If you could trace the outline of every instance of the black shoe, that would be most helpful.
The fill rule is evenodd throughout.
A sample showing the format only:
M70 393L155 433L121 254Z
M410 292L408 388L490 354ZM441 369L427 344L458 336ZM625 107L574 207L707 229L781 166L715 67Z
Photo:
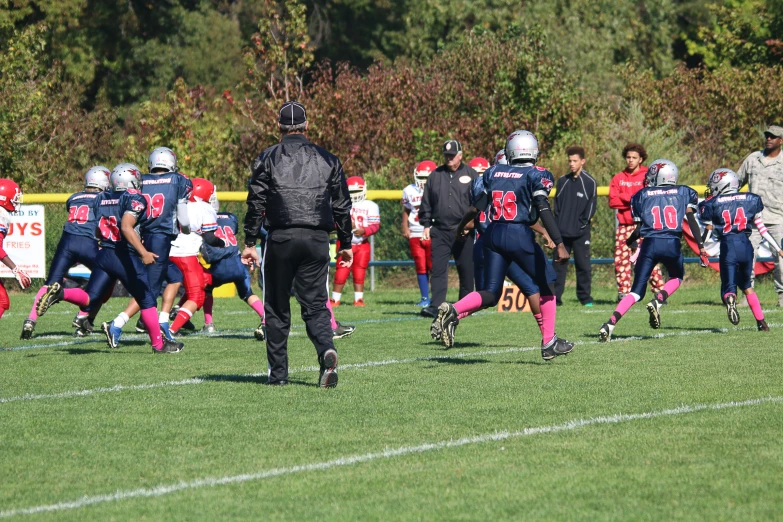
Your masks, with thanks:
M142 334L148 333L146 327L140 318L137 322L135 328L136 332Z
M180 306L176 305L174 305L171 310L169 314L169 321L173 322L176 318L179 310L180 310Z
M195 332L196 328L192 321L189 320L181 326L180 331L182 330L191 332Z
M89 315L81 316L77 315L72 322L72 326L78 330L83 331L85 335L87 334L91 334L94 328L94 324Z
M48 286L46 293L39 299L36 309L36 311L39 317L44 315L50 307L62 301L64 297L64 291L61 284L57 282L55 282Z
M269 381L265 383L265 384L269 386L283 386L288 385L288 381Z
M740 321L740 317L736 307L736 296L733 294L729 294L726 298L725 303L729 320L733 325L738 325Z
M766 332L770 331L769 327L764 319L760 320L757 320L757 327L758 331L762 331Z
M266 336L265 327L264 323L261 323L254 331L254 335L257 341L264 341Z
M348 337L354 332L356 327L352 325L348 325L342 324L338 322L336 329L333 329L333 339L338 339Z
M441 339L445 347L449 350L453 345L456 326L459 324L458 314L454 306L449 303L443 302L438 308L438 315L435 320L439 325L441 333Z
M21 340L28 340L32 337L36 323L37 322L28 318L24 320L23 327L20 337Z
M338 382L338 376L337 372L338 358L336 350L332 349L328 349L320 358L320 364L319 387L324 388L332 388L336 386Z
M664 304L656 298L654 298L648 303L647 308L649 315L649 323L652 329L659 329L661 325L660 309Z
M422 316L433 318L436 318L438 314L438 309L433 306L430 306L422 308L421 312L420 312Z
M157 349L153 348L153 353L178 353L182 351L184 347L183 343L175 341L164 340L163 346L161 349Z
M551 360L558 356L567 354L571 352L575 344L573 343L555 336L546 347L542 343L542 358L545 360Z

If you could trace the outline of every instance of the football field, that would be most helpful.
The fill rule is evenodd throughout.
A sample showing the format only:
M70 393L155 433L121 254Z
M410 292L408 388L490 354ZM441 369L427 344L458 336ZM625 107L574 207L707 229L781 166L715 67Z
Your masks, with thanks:
M540 333L530 314L485 312L463 320L457 329L455 347L448 351L429 337L429 320L417 315L415 290L387 290L366 294L367 308L337 307L337 320L358 326L352 337L335 341L340 355L339 385L330 391L317 388L318 364L294 302L295 321L289 344L291 385L267 388L265 346L252 338L257 316L239 299L215 299L216 335L184 335L185 351L174 355L153 355L146 339L127 326L122 348L112 351L97 333L86 340L71 338L74 308L60 303L41 319L31 342L17 339L33 297L12 295L13 307L0 321L0 455L0 518L27 520L553 520L778 520L783 510L783 315L769 282L759 290L772 332L758 333L749 309L741 307L742 321L737 328L729 324L715 288L684 286L662 310L662 329L651 330L643 300L618 324L613 342L599 345L596 332L615 308L612 288L596 288L594 308L579 308L569 287L567 303L558 310L558 335L578 343L571 354L547 363L540 358ZM101 317L112 318L126 303L113 298ZM193 320L201 328L202 313Z

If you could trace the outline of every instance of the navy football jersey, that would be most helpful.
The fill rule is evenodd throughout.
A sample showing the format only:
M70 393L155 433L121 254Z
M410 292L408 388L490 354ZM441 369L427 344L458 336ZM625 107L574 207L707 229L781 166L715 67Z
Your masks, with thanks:
M474 221L475 230L480 234L484 234L489 223L487 212L487 208L479 209L477 206L480 200L485 193L483 180L483 176L478 176L473 182L470 201L471 206L476 207L479 212Z
M142 178L142 193L147 202L145 218L142 222L141 229L143 233L156 234L165 234L173 237L179 235L179 227L177 221L177 207L180 202L186 203L192 191L192 182L181 174L174 172L159 174L145 174Z
M754 218L763 211L764 207L762 200L758 195L751 193L734 193L736 194L719 195L699 203L699 217L705 225L713 225L713 232L719 239L725 236L735 234L743 234L750 236L753 228Z
M697 210L698 198L697 192L687 186L677 185L672 186L650 187L643 188L631 198L631 210L635 223L641 223L641 237L646 238L654 237L661 238L681 238L683 224L687 208Z
M538 219L538 211L533 204L533 198L537 196L548 197L550 192L554 185L554 176L545 168L534 165L515 166L509 165L495 165L486 170L483 174L484 191L489 196L488 219L493 222L508 223L515 223L527 225L535 224Z
M121 229L120 231L122 216L124 213L121 209L120 201L127 192L123 191L107 191L100 194L95 203L95 213L98 224L100 238L100 246L104 248L115 248L116 244L122 240ZM142 205L142 212L146 207L145 200L138 191L133 191L140 200L135 200Z
M234 214L226 212L217 212L217 230L215 230L215 235L226 242L229 245L225 247L214 247L202 242L201 253L205 261L211 264L226 258L239 255L238 242L236 236L238 229L238 218Z
M95 239L95 231L97 222L96 211L96 203L101 194L100 192L94 193L81 191L74 194L69 197L66 203L66 208L68 212L68 218L63 228L63 232L78 236L82 236Z

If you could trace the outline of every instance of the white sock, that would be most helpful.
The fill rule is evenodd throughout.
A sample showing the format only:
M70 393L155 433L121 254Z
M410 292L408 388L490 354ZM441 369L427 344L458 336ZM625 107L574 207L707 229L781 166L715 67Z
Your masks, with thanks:
M169 314L165 312L160 312L159 315L159 323L161 324L168 323L169 321Z
M114 319L113 324L114 326L121 329L127 324L129 320L129 316L124 312L122 312Z
M332 293L332 297L333 301L340 301L342 293L336 292L333 291Z
M355 301L357 301L363 299L363 292L354 292L355 296Z

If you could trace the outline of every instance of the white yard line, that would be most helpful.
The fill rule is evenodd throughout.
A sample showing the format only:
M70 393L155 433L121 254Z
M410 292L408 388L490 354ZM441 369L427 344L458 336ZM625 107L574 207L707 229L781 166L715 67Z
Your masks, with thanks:
M186 379L134 385L115 385L88 389L68 391L48 394L29 394L0 398L0 404L25 401L72 398L127 391L145 390L175 386L192 385L218 381L220 379L195 377ZM539 350L541 346L533 346L471 352L448 352L444 355L399 359L391 359L339 365L339 370L358 370L368 368L393 365L408 364L457 358L464 358L508 354ZM611 343L620 343L643 340L700 335L712 335L727 332L727 329L711 329L707 330L689 330L671 333L661 333L648 336L627 336L613 339ZM248 374L235 374L224 376L222 380L263 377L266 373L252 373ZM289 373L306 373L318 371L320 367L312 366L292 368ZM575 345L584 346L602 344L597 341L579 341Z
M360 464L372 461L491 442L570 431L593 425L609 425L707 411L715 411L783 402L783 397L768 397L713 404L684 405L676 408L630 414L621 413L582 419L575 419L559 424L526 428L516 431L500 431L462 438L432 442L381 450L375 452L345 456L330 460L243 474L218 477L208 477L148 488L121 490L109 494L87 495L75 500L22 508L13 508L0 511L0 518L4 518L77 509L87 506L138 498L152 498L192 489L242 483L307 472L328 470L334 468Z

